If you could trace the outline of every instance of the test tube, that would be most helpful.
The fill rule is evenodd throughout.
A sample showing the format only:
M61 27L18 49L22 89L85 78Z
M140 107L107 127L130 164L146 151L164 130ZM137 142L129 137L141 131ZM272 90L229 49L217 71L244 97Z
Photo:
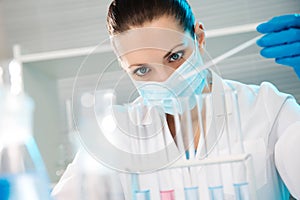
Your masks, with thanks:
M208 188L210 199L211 200L223 200L224 198L224 192L222 180L220 166L219 164L217 164L213 165L205 166L207 175L206 174L208 184ZM209 178L208 176L209 174Z
M249 187L248 182L243 183L233 184L235 193L235 199L238 200L250 200L250 198Z
M157 171L157 176L159 185L160 195L160 199L163 200L175 200L175 190L174 190L171 178L171 174L170 174L172 169L162 169ZM166 133L164 133L162 138L164 143L164 146L167 147L167 137L168 137ZM168 160L169 160L169 153L167 149L165 149L165 155ZM164 128L163 131L165 131Z
M233 173L233 185L235 193L235 199L238 200L246 200L250 199L250 192L249 183L247 179L247 168L245 163L241 161L240 162L234 163L231 164Z
M158 177L160 192L160 200L175 200L175 191L172 186L170 179L171 177L169 173L168 168L167 170L163 170L156 172L158 173Z
M190 160L195 159L195 152L196 154L194 143L194 135L193 124L191 113L189 106L189 98L181 98L179 101L185 112L180 115L178 111L174 116L176 135L177 146L180 152L185 152L182 158L184 160ZM194 167L182 168L184 188L184 193L185 199L190 200L199 200L199 190L197 182L197 177L196 170ZM174 98L173 103L174 108L176 108L176 101ZM187 152L185 150L185 146L189 147ZM187 141L188 142L184 142L184 140Z
M161 200L174 200L175 198L174 189L170 189L172 190L161 190L160 193Z
M199 189L196 185L196 187L186 187L184 188L185 198L187 200L198 200L199 198Z
M196 151L194 139L195 138L194 133L195 135L196 130L193 129L193 125L192 112L191 108L187 107L189 106L189 101L191 101L191 99L186 99L185 104L186 108L187 106L186 118L188 123L187 128L188 137L189 144L188 142L189 148L189 154L187 159L189 160L193 160L196 159ZM199 190L197 180L197 172L195 167L189 167L188 169L189 175L191 182L191 186L189 187L185 187L184 191L185 193L185 198L189 200L198 200L199 198ZM196 100L195 96L194 96L190 98L195 98L192 100L196 101ZM197 120L198 122L199 118L197 115ZM201 134L200 132L199 130L199 134Z
M209 192L210 200L223 200L224 198L223 186L221 185L217 186L209 187Z
M138 200L150 200L150 190L137 190L139 191L135 191L135 199Z
M203 137L205 146L204 150L206 151L204 155L205 157L209 156L214 157L219 157L219 148L218 143L219 135L223 129L225 122L223 118L224 108L221 106L220 108L220 102L219 96L217 96L213 92L208 94L204 94L200 96L197 96L199 102L201 102L203 108L200 110L198 110L198 116L201 116L201 110L203 109L211 111L211 125L207 127L206 135ZM207 179L209 195L211 200L224 200L224 194L223 183L221 173L221 168L220 164L209 165L205 166L206 175ZM200 122L199 126L202 126L201 130L204 130L204 124ZM213 141L208 139L210 138L214 138Z
M132 173L131 176L131 187L133 198L133 200L137 200L136 195L138 192L139 194L139 185L138 174L134 173Z
M244 154L244 149L242 135L240 119L239 107L237 99L237 95L235 90L224 91L223 101L224 103L226 122L227 144L229 150L229 154ZM231 163L230 166L232 171L233 181L233 185L236 199L239 200L250 199L249 186L247 179L247 168L245 163L242 160L241 162ZM234 136L236 139L229 138ZM230 147L235 146L235 149Z
M142 132L140 124L142 123L142 116L141 104L136 104L138 105L131 105L130 110L131 113L134 117L135 123L128 123L132 125L131 127L129 124L129 129L131 132L134 131L136 135L136 137L133 137L134 142L133 140L131 147L133 148L136 147L135 151L139 152L141 151L142 145L141 146L140 142L141 130ZM147 189L145 190L140 189L139 178L139 174L137 173L132 173L131 176L131 188L132 192L133 200L150 200L150 190ZM129 113L128 113L129 115L131 114ZM127 118L130 119L130 117ZM134 128L132 127L133 125L134 127Z
M249 183L247 179L247 167L245 161L242 161L234 163L231 164L231 168L233 172L232 174L233 178L233 185L235 193L235 199L238 200L246 200L250 199L250 192Z
M163 200L175 200L175 192L172 186L170 172L167 168L166 170L161 170L157 172L159 184L160 190L160 199Z
M163 200L175 200L175 193L171 179L170 170L172 169L161 169L163 170L159 170L157 173L158 180L160 192L160 199ZM167 138L163 137L165 145L166 145L166 139ZM165 153L168 154L167 150Z
M130 107L128 107L128 115L129 117L127 118L129 126L130 134L137 134L137 139L139 135L139 129L133 121L134 119L138 123L139 120L138 105L130 105ZM132 172L131 175L131 184L132 198L133 200L137 200L137 194L141 193L141 194L143 193L138 191L140 191L139 182L139 177L138 173ZM132 157L133 161L137 158L133 156L135 151L139 151L140 147L138 142L134 139L136 138L134 136L131 140L132 144L130 145L132 149ZM130 115L134 118L132 119L131 117L130 119Z

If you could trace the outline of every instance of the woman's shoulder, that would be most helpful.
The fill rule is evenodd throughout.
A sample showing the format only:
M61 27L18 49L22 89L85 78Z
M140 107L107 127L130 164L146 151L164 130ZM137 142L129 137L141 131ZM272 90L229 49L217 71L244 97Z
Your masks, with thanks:
M279 112L287 99L292 98L292 95L279 91L272 83L268 82L263 82L259 85L250 84L246 84L236 81L228 80L224 80L225 86L237 91L238 100L243 110L249 110L246 112L250 113L256 111L261 114L265 113L270 119L276 117Z
M276 100L283 101L287 98L293 97L292 96L292 95L279 91L275 85L269 82L263 82L259 85L251 84L247 84L236 81L230 80L224 80L225 86L230 88L236 90L240 97L241 96L249 97L249 100L253 99L254 100L262 99L263 101L267 102Z
M252 84L248 84L233 80L223 79L218 75L214 72L212 70L212 75L213 91L218 92L216 91L221 91L224 89L225 91L229 91L233 90L236 91L238 98L239 102L243 103L243 106L247 106L247 105L251 107L255 105L258 106L262 106L264 105L268 107L277 106L278 106L284 102L287 98L291 97L291 95L281 92L271 83L269 82L263 82L259 85Z

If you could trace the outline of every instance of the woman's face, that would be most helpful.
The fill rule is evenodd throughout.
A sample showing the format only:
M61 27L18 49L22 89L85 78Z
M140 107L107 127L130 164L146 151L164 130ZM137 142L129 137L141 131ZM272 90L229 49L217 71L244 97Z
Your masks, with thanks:
M184 32L180 26L177 23L173 17L164 16L151 22L146 23L141 27L132 27L128 32L122 33L118 36L114 38L114 47L120 60L122 68L135 80L142 81L155 81L159 82L164 81L191 55L195 47L195 43L190 33Z

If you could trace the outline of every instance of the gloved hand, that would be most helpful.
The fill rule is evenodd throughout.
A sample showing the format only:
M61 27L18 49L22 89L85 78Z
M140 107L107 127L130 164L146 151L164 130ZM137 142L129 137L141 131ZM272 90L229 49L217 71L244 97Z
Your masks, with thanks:
M278 16L265 23L260 24L257 28L258 32L265 34L262 38L257 41L257 44L263 48L260 53L263 56L267 58L275 58L276 63L287 65L293 67L295 71L300 79L300 14L290 14L288 15Z

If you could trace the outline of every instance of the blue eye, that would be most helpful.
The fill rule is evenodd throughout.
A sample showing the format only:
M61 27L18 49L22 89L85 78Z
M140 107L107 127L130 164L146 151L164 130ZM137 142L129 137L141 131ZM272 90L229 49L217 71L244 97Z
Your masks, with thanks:
M149 71L150 73L150 68L143 66L141 67L140 67L136 69L135 69L133 73L138 76L145 76Z
M168 59L169 62L174 62L179 60L183 57L184 53L184 51L178 51L178 52L171 54Z

